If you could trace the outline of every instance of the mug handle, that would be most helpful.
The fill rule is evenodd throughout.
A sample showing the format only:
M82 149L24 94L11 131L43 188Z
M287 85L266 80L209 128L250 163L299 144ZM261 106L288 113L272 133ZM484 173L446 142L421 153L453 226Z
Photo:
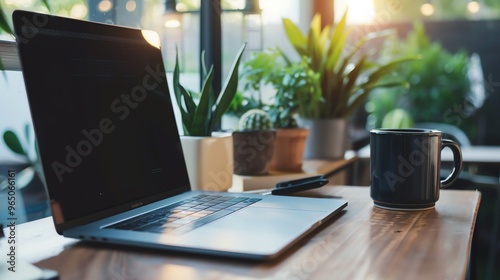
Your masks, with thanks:
M450 186L459 176L461 172L462 168L462 154L460 146L455 142L451 140L447 139L443 139L441 140L442 144L442 149L446 148L446 147L450 148L453 153L454 168L453 169L451 174L445 179L441 181L441 188L446 188Z

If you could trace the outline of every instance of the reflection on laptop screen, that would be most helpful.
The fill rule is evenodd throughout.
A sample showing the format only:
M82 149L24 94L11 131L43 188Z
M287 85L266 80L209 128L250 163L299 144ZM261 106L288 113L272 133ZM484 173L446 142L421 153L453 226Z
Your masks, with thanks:
M137 198L189 190L189 182L182 153L161 57L160 50L149 44L140 30L97 24L66 22L61 18L48 16L45 24L34 29L28 24L16 32L31 35L18 41L28 96L45 175L53 205L60 207L67 221L111 207L133 202Z

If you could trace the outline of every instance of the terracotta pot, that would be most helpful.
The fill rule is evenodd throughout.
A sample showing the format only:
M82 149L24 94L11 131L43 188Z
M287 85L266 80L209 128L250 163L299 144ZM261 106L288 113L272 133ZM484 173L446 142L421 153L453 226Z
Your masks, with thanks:
M271 169L274 170L296 172L302 172L302 166L305 146L309 130L304 128L290 128L288 129L278 129L276 134L275 147L271 163Z
M274 148L274 144L276 133L274 130L261 130L259 131L239 131L233 132L234 158L234 173L241 175L263 175L267 174L270 168Z

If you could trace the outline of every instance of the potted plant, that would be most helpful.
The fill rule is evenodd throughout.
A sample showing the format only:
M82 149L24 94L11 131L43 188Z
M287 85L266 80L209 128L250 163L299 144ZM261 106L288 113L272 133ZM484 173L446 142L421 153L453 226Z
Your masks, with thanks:
M378 64L369 60L368 54L361 53L361 49L372 36L368 34L351 45L345 44L349 36L349 31L346 27L347 10L338 24L333 28L326 26L322 29L320 15L315 15L311 23L307 36L303 34L297 26L289 19L283 19L283 24L288 38L294 49L307 64L311 70L318 74L322 98L318 100L311 100L303 109L299 110L299 124L310 129L306 147L305 158L313 158L334 159L343 157L346 148L347 118L359 107L364 104L367 97L374 89L401 86L406 83L392 80L380 80L386 76L391 75L394 68L402 62L414 58L404 58L393 60L383 64ZM290 60L283 54L286 60Z
M231 134L216 135L212 136L223 115L229 107L236 92L238 84L238 67L245 45L243 45L238 52L219 95L215 101L211 86L213 76L212 65L208 71L203 64L201 70L205 73L200 93L196 93L187 89L180 84L179 77L180 73L178 57L177 56L173 75L173 86L175 97L181 114L184 136L180 137L192 189L224 191L232 187L233 167L233 143Z
M264 105L260 100L259 105L266 108L272 117L273 125L276 130L276 142L270 169L282 171L301 172L302 166L305 143L309 130L298 126L295 116L302 110L306 110L311 101L321 101L321 91L319 87L319 75L310 69L308 65L304 60L297 63L286 60L280 49L269 49L263 52L254 53L252 57L245 62L242 73L245 83L245 90L252 92L260 92L262 85L270 85L275 89L275 94L271 105Z
M376 92L369 97L368 110L370 114L368 126L374 128L395 126L406 127L415 123L443 123L456 126L468 133L469 138L473 138L477 130L477 123L472 117L475 111L483 105L484 99L484 92L477 92L471 85L468 74L472 66L481 69L463 50L453 53L447 51L437 42L431 42L422 23L415 23L412 30L403 40L394 36L389 37L384 47L381 58L386 60L390 57L408 55L419 55L421 59L400 65L396 69L401 77L409 81L409 87L403 91L394 89Z
M273 170L295 172L302 172L303 159L306 141L309 133L309 129L299 127L293 115L284 116L289 113L289 111L285 112L277 113L279 119L275 121L276 133L275 147L271 163L271 169Z
M321 91L319 87L319 75L310 69L304 61L298 64L288 62L288 67L283 67L281 72L276 72L282 82L274 85L277 90L273 103L270 107L270 113L273 117L273 122L277 132L276 141L276 146L271 164L271 168L275 170L295 172L302 172L302 166L306 142L309 133L309 129L299 126L295 118L301 110L305 110L312 101L321 100Z
M250 109L240 118L238 130L233 132L234 150L234 173L240 175L264 175L268 173L271 165L271 161L275 145L274 144L276 132L272 128L272 122L268 113L260 109Z

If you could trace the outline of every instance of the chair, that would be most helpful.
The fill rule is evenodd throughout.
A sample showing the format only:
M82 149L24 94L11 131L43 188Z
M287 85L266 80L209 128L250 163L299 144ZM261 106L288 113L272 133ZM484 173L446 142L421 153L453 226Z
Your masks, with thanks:
M478 190L481 194L481 200L478 212L473 236L471 253L469 267L468 279L474 280L477 279L500 279L500 184L497 178L493 177L477 175L471 175L467 173L463 173L451 187L452 189L473 190Z

